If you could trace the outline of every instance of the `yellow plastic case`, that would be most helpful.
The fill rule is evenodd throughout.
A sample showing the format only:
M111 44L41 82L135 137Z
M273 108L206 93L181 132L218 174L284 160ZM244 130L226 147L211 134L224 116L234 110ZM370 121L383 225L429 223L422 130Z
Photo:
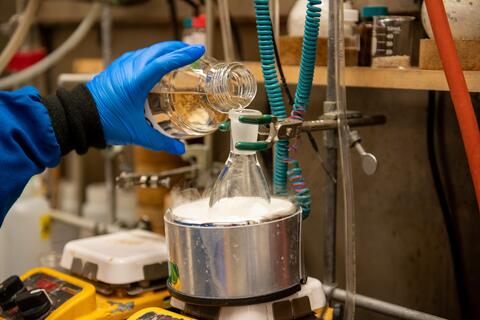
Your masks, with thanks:
M35 282L40 285L48 292L50 297L54 303L55 308L45 320L85 320L108 319L115 320L126 319L137 311L150 307L167 307L169 298L168 291L164 290L157 292L150 292L142 294L138 296L121 298L115 297L109 297L97 294L95 288L92 284L52 269L46 268L37 268L28 272L21 277L27 287ZM0 315L0 320L5 320L10 318L4 316Z

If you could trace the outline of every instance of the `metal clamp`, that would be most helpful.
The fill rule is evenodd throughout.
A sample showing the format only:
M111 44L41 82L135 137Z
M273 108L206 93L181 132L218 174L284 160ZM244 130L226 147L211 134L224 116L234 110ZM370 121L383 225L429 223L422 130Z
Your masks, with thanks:
M328 118L312 121L303 121L291 119L287 119L280 121L275 117L271 115L262 115L260 116L240 116L239 121L247 124L268 125L270 129L268 136L265 140L256 142L239 142L234 146L239 150L262 151L271 148L276 141L283 140L290 140L299 137L302 133L336 129L338 128L338 119ZM363 116L348 118L347 121L349 126L354 127L370 126L384 124L386 120L385 116L381 115L375 116Z
M117 186L121 188L131 188L137 186L148 188L156 188L163 187L168 188L170 187L171 177L181 175L191 174L194 175L198 169L198 165L192 165L164 171L157 173L127 173L123 172L116 179Z

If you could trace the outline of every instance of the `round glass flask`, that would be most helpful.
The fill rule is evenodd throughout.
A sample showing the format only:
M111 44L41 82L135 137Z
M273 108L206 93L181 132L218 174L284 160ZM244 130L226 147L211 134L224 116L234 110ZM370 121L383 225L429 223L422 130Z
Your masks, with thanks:
M192 64L174 71L164 76L161 80L151 91L148 96L145 107L145 115L154 128L170 136L181 139L198 137L207 135L217 130L219 124L228 118L228 112L233 109L243 109L251 103L257 93L257 84L254 76L245 66L238 62L230 63L219 62L212 58L202 58Z

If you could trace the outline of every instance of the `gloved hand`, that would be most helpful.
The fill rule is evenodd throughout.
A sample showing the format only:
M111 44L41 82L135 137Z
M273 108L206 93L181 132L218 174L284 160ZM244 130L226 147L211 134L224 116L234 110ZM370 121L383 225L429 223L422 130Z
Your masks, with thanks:
M144 105L148 94L156 83L166 74L173 70L192 63L201 57L205 50L203 46L190 46L181 42L163 42L135 51L125 53L113 62L110 66L87 83L87 87L95 100L103 129L106 143L118 145L135 144L158 151L163 150L176 154L181 154L185 152L185 148L182 142L166 136L152 128L144 118Z

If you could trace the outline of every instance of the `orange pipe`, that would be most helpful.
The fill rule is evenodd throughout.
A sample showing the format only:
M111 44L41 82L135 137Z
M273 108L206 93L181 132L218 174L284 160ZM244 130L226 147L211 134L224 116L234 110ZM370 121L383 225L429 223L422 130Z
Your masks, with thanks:
M480 131L467 85L458 56L446 13L444 5L442 0L425 0L427 9L435 39L449 87L457 119L460 129L475 190L478 208L480 208Z

